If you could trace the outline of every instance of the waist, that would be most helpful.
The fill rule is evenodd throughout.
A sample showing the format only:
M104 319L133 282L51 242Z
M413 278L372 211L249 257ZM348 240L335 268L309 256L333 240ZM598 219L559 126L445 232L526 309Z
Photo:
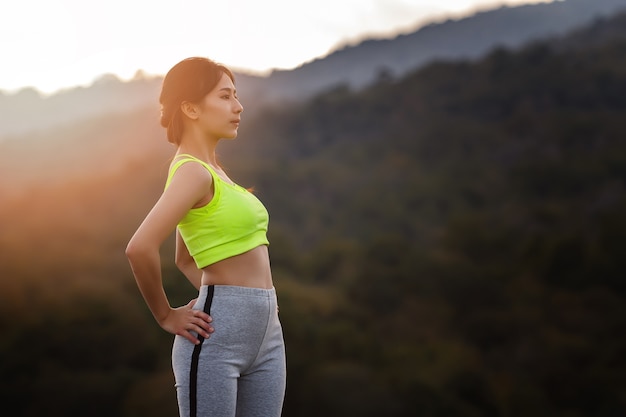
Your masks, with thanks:
M268 289L273 288L273 284L268 250L267 246L263 245L241 254L223 260L210 265L202 269L203 273L201 283L203 285L212 285L233 286L253 288Z
M224 296L247 297L272 298L276 298L276 291L273 287L268 289L262 288L256 288L236 286L218 285L213 285L214 296ZM202 285L199 290L198 298L201 299L206 298L209 290L210 285Z

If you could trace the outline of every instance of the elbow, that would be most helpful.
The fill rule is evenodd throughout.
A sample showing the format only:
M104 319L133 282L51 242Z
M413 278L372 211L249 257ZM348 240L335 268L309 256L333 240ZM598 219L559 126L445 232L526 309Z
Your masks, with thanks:
M134 245L133 246L132 241L128 243L126 247L125 252L126 257L130 259L131 258L133 257L136 251L136 249Z
M132 264L132 260L136 258L138 253L138 248L132 241L127 244L125 251L125 255Z
M127 245L125 250L125 254L128 259L131 263L135 260L142 257L146 256L149 251L147 247L134 239L131 239Z

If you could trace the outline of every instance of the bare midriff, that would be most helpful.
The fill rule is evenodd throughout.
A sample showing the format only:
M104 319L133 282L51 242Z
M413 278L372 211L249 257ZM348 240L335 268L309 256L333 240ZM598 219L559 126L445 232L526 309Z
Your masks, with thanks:
M228 258L203 268L202 285L223 285L271 289L273 285L269 256L268 246L262 245L242 254Z

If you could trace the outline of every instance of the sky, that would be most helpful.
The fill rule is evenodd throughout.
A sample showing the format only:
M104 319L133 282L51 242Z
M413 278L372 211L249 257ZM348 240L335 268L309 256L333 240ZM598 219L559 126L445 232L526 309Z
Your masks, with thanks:
M500 6L547 2L552 0L218 0L115 0L97 1L75 0L3 0L0 4L0 90L10 93L32 86L46 95L63 89L88 84L105 74L113 74L124 80L133 78L139 69L146 75L162 75L178 61L189 56L206 56L237 70L266 75L271 69L291 69L329 53L338 48L368 38L385 38L414 31L426 23L465 16L476 11Z

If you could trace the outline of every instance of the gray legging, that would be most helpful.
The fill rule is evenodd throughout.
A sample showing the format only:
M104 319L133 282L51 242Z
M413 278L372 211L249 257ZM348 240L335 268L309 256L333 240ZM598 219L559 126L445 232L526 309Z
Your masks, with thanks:
M278 310L275 290L232 286L202 286L194 309L201 309L212 316L214 331L208 339L196 346L181 336L175 337L172 353L172 364L175 377L180 417L280 417L282 408L286 382L285 352L282 331L278 316Z

